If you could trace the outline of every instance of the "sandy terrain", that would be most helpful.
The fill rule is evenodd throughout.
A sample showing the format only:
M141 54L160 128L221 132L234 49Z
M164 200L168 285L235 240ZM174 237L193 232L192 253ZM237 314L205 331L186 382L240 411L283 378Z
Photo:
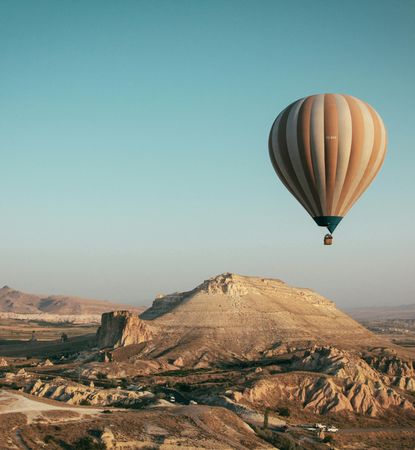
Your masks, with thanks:
M145 411L123 411L112 408L111 413L103 414L101 410L87 408L61 407L54 404L34 400L20 394L8 391L0 391L0 410L4 417L0 421L0 449L69 449L76 450L86 436L93 436L96 443L105 443L109 449L132 449L149 448L170 450L175 448L188 449L201 448L215 450L257 448L272 448L269 444L257 438L253 430L234 414L224 409L205 406L179 406L171 405L167 408L155 408ZM2 446L3 442L8 444Z
M29 423L41 417L43 412L57 411L70 412L74 412L81 415L92 415L101 413L103 409L99 409L80 407L72 407L63 403L47 401L43 401L36 397L30 397L27 395L2 389L0 392L0 414L21 413L26 414Z

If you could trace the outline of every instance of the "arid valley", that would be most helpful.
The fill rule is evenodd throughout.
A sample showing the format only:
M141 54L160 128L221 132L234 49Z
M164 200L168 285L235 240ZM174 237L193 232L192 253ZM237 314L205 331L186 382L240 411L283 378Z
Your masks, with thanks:
M415 450L415 235L411 227L415 220L415 82L415 0L284 1L272 0L0 0L0 214L0 450Z
M333 302L310 290L292 287L279 280L224 273L205 281L191 291L159 296L148 309L68 297L44 297L22 293L6 286L0 290L0 384L0 449L242 449L270 448L291 449L385 449L412 448L415 440L415 336L413 321L407 306L403 313L356 309L350 311L363 325L338 309Z

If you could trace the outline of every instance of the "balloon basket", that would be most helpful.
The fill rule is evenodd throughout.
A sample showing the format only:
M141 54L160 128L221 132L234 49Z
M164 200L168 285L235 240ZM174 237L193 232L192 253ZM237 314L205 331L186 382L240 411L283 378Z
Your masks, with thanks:
M333 238L331 234L326 234L324 238L324 244L325 246L330 245L332 245L333 241Z

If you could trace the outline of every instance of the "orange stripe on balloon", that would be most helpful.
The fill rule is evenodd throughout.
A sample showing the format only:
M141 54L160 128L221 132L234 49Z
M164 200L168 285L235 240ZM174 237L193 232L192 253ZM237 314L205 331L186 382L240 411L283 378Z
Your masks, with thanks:
M343 209L343 204L350 188L351 187L359 169L360 160L361 160L362 147L364 139L364 127L363 118L359 106L352 96L344 96L348 104L350 110L352 122L352 135L351 152L346 176L338 203L334 215L340 216Z
M326 207L327 215L329 216L333 215L332 206L333 208L333 199L336 176L336 172L338 151L338 116L336 102L334 95L330 94L326 94L324 97L324 118L325 156L326 195Z

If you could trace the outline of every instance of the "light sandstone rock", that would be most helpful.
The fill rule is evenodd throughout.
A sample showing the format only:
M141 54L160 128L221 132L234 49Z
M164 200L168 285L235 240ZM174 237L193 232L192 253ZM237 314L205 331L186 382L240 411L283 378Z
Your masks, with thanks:
M246 401L255 405L262 405L275 407L286 401L299 403L305 408L319 414L325 414L331 412L352 412L370 416L378 416L391 407L395 407L415 411L413 405L393 389L385 385L380 381L374 382L370 379L364 379L364 375L357 377L355 382L352 378L345 378L298 372L269 376L259 380L251 387L240 393L234 393L234 398L238 401Z
M141 320L138 315L127 311L115 311L108 313L103 313L102 318L101 325L97 332L97 343L100 348L111 347L115 348L148 341L151 340L153 334L151 325Z
M369 380L376 382L381 381L381 376L365 361L358 355L351 352L339 349L332 346L324 346L322 347L314 346L304 352L304 356L295 359L292 364L292 368L298 370L303 370L320 372L335 376L339 378L350 379L356 382L362 382Z
M173 365L179 367L183 367L185 365L184 361L182 357L180 357L175 360L174 359Z
M370 356L366 358L367 362L373 367L380 372L392 377L415 377L415 370L412 361L404 360L397 356L398 355L390 354L389 355L379 356Z
M393 354L377 356L369 356L365 358L368 364L369 364L380 373L384 375L385 382L393 386L395 386L408 391L415 391L415 369L412 361L403 359Z
M55 365L48 359L44 360L46 361L41 362L38 364L36 365L39 367L49 367Z
M154 397L153 393L146 391L131 391L120 389L99 389L92 387L69 381L62 378L58 377L48 382L39 380L26 387L25 391L29 394L52 399L76 405L80 405L85 404L89 405L106 406L121 405L126 406L134 404L138 401L145 399L149 399Z
M116 448L116 442L115 437L111 429L107 427L103 430L103 431L100 438L102 443L104 444L107 450L111 450Z

